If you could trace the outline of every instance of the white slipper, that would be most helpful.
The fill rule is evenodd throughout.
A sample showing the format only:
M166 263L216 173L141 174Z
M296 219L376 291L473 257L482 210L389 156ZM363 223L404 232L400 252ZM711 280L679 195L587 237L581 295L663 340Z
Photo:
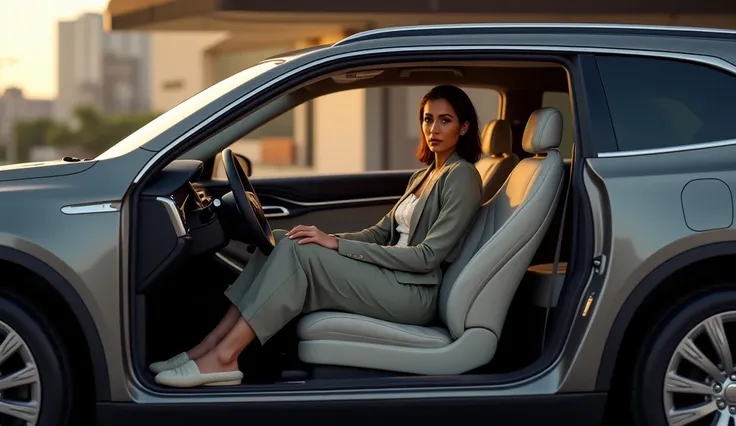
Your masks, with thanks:
M183 365L173 369L164 371L160 373L155 377L155 381L159 384L172 387L193 387L205 385L206 386L229 386L242 384L241 383L244 374L240 371L223 372L202 374L194 361L189 361Z
M167 360L153 363L148 368L154 373L159 373L164 371L173 369L182 365L190 361L190 360L186 352L183 352Z

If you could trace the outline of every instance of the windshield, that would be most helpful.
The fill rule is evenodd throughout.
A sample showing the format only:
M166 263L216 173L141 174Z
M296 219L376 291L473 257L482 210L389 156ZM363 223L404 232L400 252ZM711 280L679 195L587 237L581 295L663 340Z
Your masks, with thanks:
M261 62L255 65L221 81L191 97L164 113L101 154L96 159L101 160L119 156L132 151L142 146L174 125L201 108L237 87L284 62L283 60L273 60Z

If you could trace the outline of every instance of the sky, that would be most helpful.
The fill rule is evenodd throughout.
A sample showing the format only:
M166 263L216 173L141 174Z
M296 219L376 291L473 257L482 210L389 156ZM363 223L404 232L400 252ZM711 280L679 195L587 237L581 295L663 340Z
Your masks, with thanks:
M60 20L72 19L85 12L103 12L109 0L0 0L0 92L9 86L20 87L26 96L32 98L54 98L57 92L56 73L57 28L56 23ZM15 63L9 64L6 58L13 58Z

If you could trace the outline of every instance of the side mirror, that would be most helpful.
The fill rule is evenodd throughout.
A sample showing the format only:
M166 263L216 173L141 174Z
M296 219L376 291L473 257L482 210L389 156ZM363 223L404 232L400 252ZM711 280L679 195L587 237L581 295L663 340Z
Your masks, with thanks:
M251 177L252 173L252 164L250 160L246 157L240 154L235 153L235 156L238 161L248 177Z

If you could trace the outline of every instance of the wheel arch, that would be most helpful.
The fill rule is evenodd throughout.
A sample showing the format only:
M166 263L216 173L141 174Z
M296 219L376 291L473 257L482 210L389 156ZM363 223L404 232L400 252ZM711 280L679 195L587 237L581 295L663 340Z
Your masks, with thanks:
M92 317L82 299L69 282L60 274L46 263L27 253L8 247L0 246L0 260L25 269L37 276L44 285L48 285L55 293L57 297L69 310L76 321L86 344L91 363L93 380L95 387L95 396L97 401L110 401L110 388L107 363L101 339Z
M704 245L693 248L674 256L658 266L647 275L636 287L626 300L622 308L617 315L605 344L603 354L599 368L595 387L596 391L609 391L613 382L615 370L626 349L623 345L635 319L641 308L646 306L661 294L674 286L675 278L689 270L703 270L704 264L711 260L727 257L736 257L736 241L723 241ZM684 293L689 293L696 289L687 288ZM667 304L663 299L662 304Z

